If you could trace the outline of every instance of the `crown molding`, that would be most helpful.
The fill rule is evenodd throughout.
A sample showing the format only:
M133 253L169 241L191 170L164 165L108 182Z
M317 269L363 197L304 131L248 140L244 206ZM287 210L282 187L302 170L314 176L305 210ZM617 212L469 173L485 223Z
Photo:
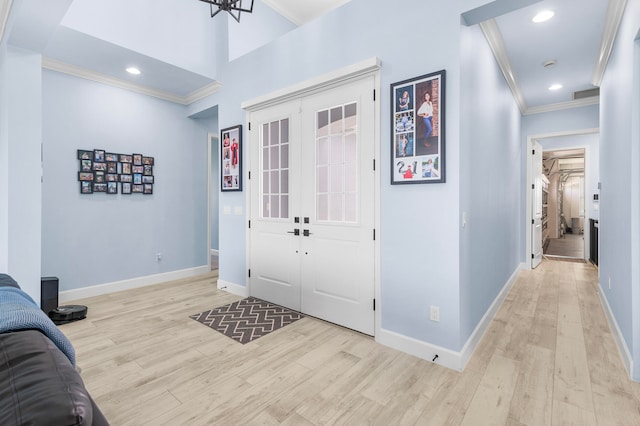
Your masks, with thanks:
M528 108L523 115L529 115L550 112L555 111L575 108L587 106L595 105L599 104L600 98L599 96L595 96L591 97L564 102L552 104L544 105L536 107Z
M12 0L0 0L0 44L2 44L8 20L12 5Z
M188 105L207 96L218 91L221 86L219 82L214 82L186 96L180 96L143 86L121 79L80 67L63 62L50 58L42 57L42 67L51 70L115 87L143 94L183 105Z
M314 91L374 72L380 69L381 65L380 58L373 57L337 70L319 76L265 95L251 99L242 103L241 108L246 110L253 111L283 102L310 93Z
M515 99L521 113L525 114L527 110L526 102L523 94L516 80L504 43L503 38L495 20L491 19L479 24L482 31L492 51L497 62Z
M222 86L220 82L215 81L191 93L187 96L184 99L187 105L191 104L215 93L219 91Z
M591 82L595 86L599 87L601 83L612 51L616 36L618 32L627 2L627 0L609 0L606 14L603 34L597 56Z

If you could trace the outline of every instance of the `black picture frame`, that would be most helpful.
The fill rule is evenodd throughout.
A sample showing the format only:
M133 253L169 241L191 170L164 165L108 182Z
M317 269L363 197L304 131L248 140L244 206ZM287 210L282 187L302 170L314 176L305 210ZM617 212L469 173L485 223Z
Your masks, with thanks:
M79 173L78 171L78 180L82 182L83 181L90 181L90 182L94 181L95 177L94 172L84 172L80 171Z
M93 170L93 161L89 159L82 159L80 160L81 166L81 171L85 172L89 172Z
M235 125L221 130L220 145L221 148L220 157L221 191L225 192L242 191L243 176L242 173L242 125Z
M79 164L77 179L80 183L80 194L90 194L100 192L110 194L130 194L134 193L147 194L153 194L153 187L156 181L153 172L155 164L155 157L141 154L123 154L112 152L107 152L101 149L78 149L76 154Z
M107 194L118 194L118 183L115 181L108 181L107 184Z
M107 191L107 183L100 183L94 182L93 185L93 192L101 192L106 193Z
M92 194L93 192L93 182L91 181L81 181L80 184L80 193L83 194Z
M445 138L446 70L431 73L390 84L391 114L391 184L446 183L445 166Z
M82 160L89 160L93 161L94 155L94 151L92 150L82 150L78 149L77 152L77 159Z
M96 162L104 162L105 160L105 152L104 150L96 149L94 151L94 156L93 161Z

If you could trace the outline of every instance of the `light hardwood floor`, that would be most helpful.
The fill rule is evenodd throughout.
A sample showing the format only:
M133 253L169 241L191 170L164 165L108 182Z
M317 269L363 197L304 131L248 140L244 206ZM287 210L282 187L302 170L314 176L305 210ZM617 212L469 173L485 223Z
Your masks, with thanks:
M246 425L261 424L314 425L321 424L440 425L640 425L640 384L629 380L597 297L597 271L589 264L545 260L535 271L522 271L465 370L462 374L377 344L372 338L308 317L243 346L187 317L193 314L240 299L216 289L217 273L73 302L90 306L88 319L61 326L74 345L85 383L112 425Z

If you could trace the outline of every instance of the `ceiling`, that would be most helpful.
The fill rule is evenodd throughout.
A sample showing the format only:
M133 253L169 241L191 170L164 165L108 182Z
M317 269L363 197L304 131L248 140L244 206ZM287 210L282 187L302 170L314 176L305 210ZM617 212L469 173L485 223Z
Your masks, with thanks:
M574 100L574 93L596 88L600 81L626 0L496 0L480 8L485 15L472 24L478 23L488 41L523 114L598 103L598 96ZM212 78L188 71L61 26L48 35L46 49L42 49L45 67L83 76L98 76L115 85L119 82L125 87L186 104L193 102L217 89L218 83ZM351 0L261 0L265 4L297 25L301 25L349 2ZM144 87L113 64L115 60L143 64L154 69L156 80L145 80ZM3 33L8 4L15 9L34 8L23 15L31 17L44 13L35 9L43 1L0 0L0 37ZM550 21L535 25L530 19L542 9L554 10L555 15ZM42 31L42 25L37 18L24 25L23 38L31 40L33 31ZM499 15L495 13L496 5L504 5L508 8L521 7L520 9ZM549 91L548 87L556 83L564 85L560 90ZM556 65L544 68L543 63L554 60ZM20 25L14 25L14 32L19 34Z
M351 0L261 0L266 4L279 13L297 25L302 25L350 1Z

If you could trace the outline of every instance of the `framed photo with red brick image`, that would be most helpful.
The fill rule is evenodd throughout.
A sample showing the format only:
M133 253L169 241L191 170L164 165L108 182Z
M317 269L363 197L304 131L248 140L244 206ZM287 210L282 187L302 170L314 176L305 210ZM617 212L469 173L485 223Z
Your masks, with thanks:
M390 91L391 111L391 184L445 183L445 70L439 71L391 84Z

